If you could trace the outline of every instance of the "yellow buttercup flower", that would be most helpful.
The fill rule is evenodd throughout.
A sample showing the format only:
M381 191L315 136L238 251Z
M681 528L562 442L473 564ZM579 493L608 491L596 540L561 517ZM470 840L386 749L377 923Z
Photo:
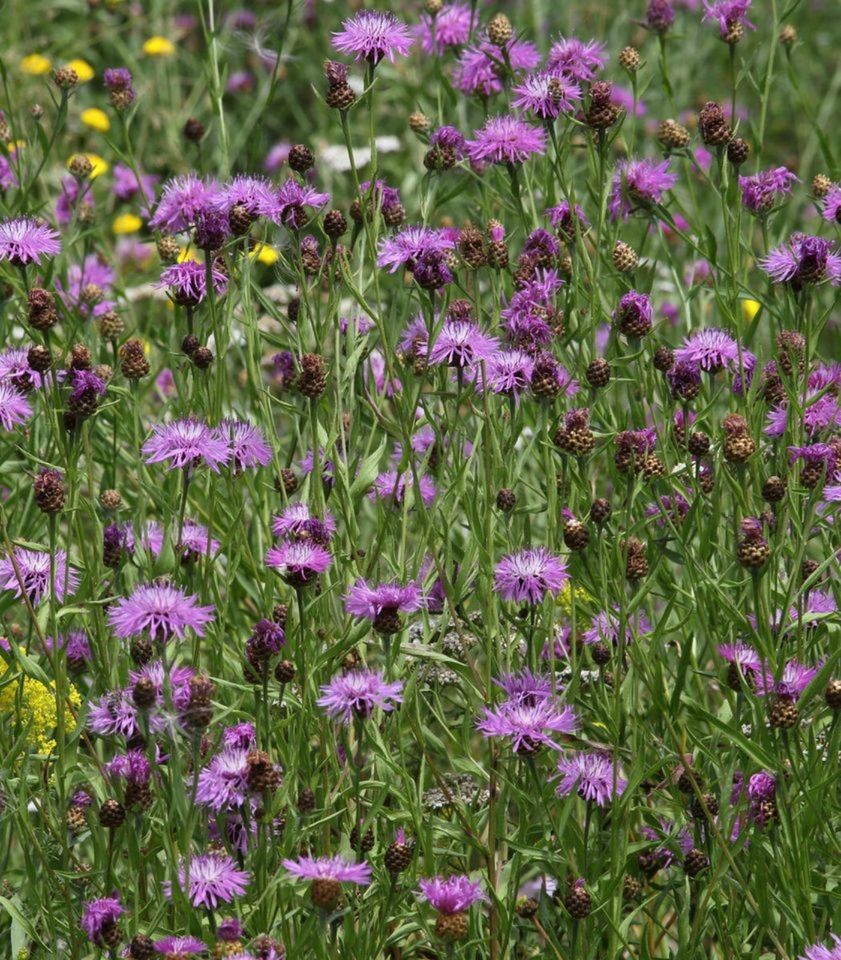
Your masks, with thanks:
M56 745L53 736L58 719L55 689L52 684L46 685L32 677L23 677L21 690L18 682L7 683L0 690L0 714L11 713L15 721L28 730L26 736L28 745L40 753L50 753ZM76 724L69 706L65 702L64 709L64 718L66 729L72 729ZM70 703L76 709L80 704L80 696L73 689L69 694Z
M113 222L112 227L113 233L117 235L126 235L136 233L141 229L143 222L141 218L134 214L130 213L126 213L116 217Z
M753 320L761 308L761 303L752 299L744 299L741 302L744 321L748 323Z
M99 132L107 132L110 128L110 121L107 114L102 110L98 108L89 108L82 111L80 118L84 125Z
M88 82L95 76L95 72L88 62L79 58L70 61L67 66L74 70L78 78L79 82Z
M275 264L279 258L279 255L275 249L266 244L258 242L250 252L250 256L256 259L261 263L268 266Z
M99 132L107 132L110 128L110 121L107 114L102 110L98 108L89 108L82 111L80 118L83 124Z
M7 142L7 150L11 153L15 153L19 149L25 147L26 143L24 140L19 140L15 141Z
M143 51L147 56L162 57L167 57L172 56L175 52L175 45L168 39L161 36L153 36L146 40L143 45Z
M24 73L35 76L42 75L46 73L50 70L52 65L49 59L40 54L35 53L24 57L20 63L20 68Z
M191 248L183 247L180 251L177 258L177 262L181 263L186 261L201 262L200 259Z

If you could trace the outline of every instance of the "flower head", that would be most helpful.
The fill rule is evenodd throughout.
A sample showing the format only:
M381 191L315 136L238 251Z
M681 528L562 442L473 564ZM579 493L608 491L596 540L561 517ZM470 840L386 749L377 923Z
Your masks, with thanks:
M392 13L369 10L362 10L354 16L345 20L342 25L342 30L334 33L332 44L335 49L347 55L353 55L356 61L365 60L374 65L378 64L384 57L393 63L396 56L407 56L413 42L408 27Z
M563 113L567 113L572 110L575 102L581 99L581 90L578 84L566 75L549 72L540 72L526 77L511 90L515 95L512 105L532 114L542 120L554 120Z
M461 913L469 909L474 903L486 900L487 896L483 893L480 881L471 881L467 875L454 875L446 878L439 876L431 878L424 878L419 881L420 892L426 901L436 910L440 913L449 914Z
M463 51L453 72L453 85L464 94L484 97L490 97L503 91L503 81L500 66L506 57L513 73L534 69L540 62L540 55L536 47L529 42L512 38L502 50L490 42L484 34L478 44Z
M228 856L216 853L195 856L190 860L188 885L186 865L182 862L178 869L178 883L194 907L204 907L208 909L216 909L220 903L230 903L235 897L244 895L250 876L249 872L238 869L234 860ZM163 886L165 895L170 899L172 895L172 882L166 881Z
M424 255L445 253L455 247L455 240L446 231L424 227L406 227L394 236L386 238L381 242L377 261L377 265L382 268L389 267L389 272L394 273L402 266L413 270L419 258Z
M664 192L674 186L678 175L669 171L669 159L658 162L646 159L638 160L629 159L619 162L613 180L608 205L611 218L626 220L638 208L661 202Z
M190 956L205 952L208 948L203 942L193 937L168 936L154 943L154 948L157 953L162 955L168 960L185 960Z
M841 256L835 252L835 242L823 238L801 234L793 234L788 242L770 251L768 255L760 261L760 265L773 281L779 283L787 282L796 287L819 282L827 278L833 286L841 285Z
M496 565L494 587L505 600L521 603L540 604L548 593L557 594L569 578L565 561L541 547L534 549L526 549L505 557Z
M446 320L428 353L429 364L441 364L458 368L470 367L489 359L498 346L498 340L484 333L477 325L467 321Z
M402 702L403 681L386 682L382 671L363 669L357 669L336 675L329 683L321 687L322 696L317 699L316 703L325 709L330 716L342 720L346 725L354 718L367 718L377 706L385 712L393 711L395 703Z
M561 778L556 791L558 796L563 797L575 791L588 802L594 802L600 806L604 806L615 796L621 795L627 786L627 781L620 776L614 762L608 754L577 752L562 755L558 761L557 768Z
M271 461L272 452L263 435L262 431L256 426L247 421L232 419L223 419L217 429L219 438L230 444L230 454L235 474L240 472L244 469L267 465Z
M620 620L617 614L619 608L615 608L613 613L602 611L594 616L589 629L583 632L581 639L586 644L595 644L601 642L615 646L619 646L620 634ZM642 612L628 615L625 625L625 636L624 641L626 645L634 642L639 637L651 632L651 624Z
M143 444L142 452L146 454L146 463L159 463L168 461L171 467L180 469L193 467L203 462L215 472L219 472L220 466L229 462L231 455L230 445L202 421L191 419L184 419L165 424L160 424L154 427L152 436Z
M754 24L747 19L747 12L751 4L751 0L711 0L704 0L704 21L710 21L717 20L720 28L720 37L725 40L737 26L755 29Z
M36 606L49 595L52 575L51 555L47 552L15 547L12 554L0 560L0 589L11 590L19 597L26 595L32 605ZM56 602L62 603L65 597L74 593L79 584L79 579L74 570L67 565L67 556L65 550L57 550L54 559L54 589Z
M482 378L480 371L475 371L475 381L479 389L487 388L496 393L515 398L528 389L530 385L535 366L533 358L528 354L519 350L498 350L487 359L485 377Z
M841 186L837 185L833 185L827 193L823 200L822 207L822 215L823 219L830 223L841 223Z
M248 766L247 759L250 747L239 747L226 747L216 754L200 772L195 798L196 802L216 812L226 811L231 812L243 806L248 801Z
M214 620L214 606L199 606L197 595L190 595L170 584L150 584L137 586L129 597L120 599L109 611L108 618L110 625L118 637L127 638L145 633L158 642L168 642L173 636L182 641L190 628L199 636L204 636L205 626Z
M310 186L301 184L297 180L289 178L281 186L276 193L277 211L277 222L296 230L302 228L310 218L304 209L308 207L318 210L330 201L330 195L326 193L320 193Z
M352 883L365 886L371 882L371 866L367 863L352 863L339 856L313 858L306 855L295 860L287 859L283 861L283 865L291 875L300 879L311 880L317 880L321 879Z
M185 260L179 263L172 264L163 270L158 286L166 288L174 301L182 306L194 307L203 302L208 294L207 279L207 269L205 264L192 260ZM210 270L210 277L213 289L217 296L222 297L227 292L228 278L214 262Z
M378 475L375 479L369 498L392 502L397 505L402 504L408 489L420 497L428 508L432 505L436 496L436 488L432 479L424 474L419 476L417 492L414 490L415 484L414 472L410 471L399 473L395 470L389 470Z
M822 944L816 944L806 947L804 952L797 960L841 960L841 938L837 935L831 934L833 943L830 947Z
M318 544L325 545L329 542L336 530L335 520L329 513L325 511L323 520L313 514L306 503L293 503L286 507L281 514L273 519L272 528L274 535L284 539L295 540L313 539Z
M493 117L487 120L484 126L475 132L473 140L467 141L466 150L471 161L479 163L523 164L531 155L544 153L547 135L543 129L529 124L511 115Z
M473 17L470 4L456 2L447 4L433 17L423 13L415 32L420 40L422 51L428 55L439 54L447 48L463 46L469 40Z
M363 579L359 579L350 589L344 599L345 610L354 616L368 619L374 621L385 612L395 613L399 612L406 613L415 612L423 608L423 596L420 586L413 582L402 585L395 583L382 583L372 587Z
M314 582L318 576L330 567L332 560L330 553L322 546L310 540L286 542L279 546L269 549L265 558L266 565L278 571L288 583L296 588L301 588Z
M790 193L793 183L797 181L796 175L782 165L776 168L763 171L751 176L739 176L739 183L743 204L750 212L758 215L768 213L779 199L786 194Z
M118 896L112 896L87 902L84 907L80 926L87 936L90 942L99 945L105 945L105 935L114 928L118 920L125 912Z
M0 222L0 261L5 260L14 266L21 267L33 263L40 263L42 258L54 256L60 252L61 245L58 233L45 224L26 216Z
M217 182L199 178L197 174L191 173L184 176L174 178L164 183L161 196L154 214L149 222L150 228L168 233L178 233L187 230L194 225L200 212L212 205L221 190Z
M738 343L726 332L717 328L705 328L688 336L683 345L674 352L676 361L690 363L707 372L714 373L724 368L738 369L740 351Z
M591 82L606 63L606 45L595 40L583 41L575 37L565 38L561 37L550 48L547 63L548 69L554 73L569 77L581 82Z
M572 734L579 725L574 710L567 705L561 706L552 696L515 696L492 708L484 708L483 714L476 727L487 737L503 737L510 738L515 753L526 755L532 754L542 745L562 749L551 737L556 733Z
M5 431L10 432L16 426L24 423L31 417L33 412L28 400L13 384L7 381L0 380L0 423Z

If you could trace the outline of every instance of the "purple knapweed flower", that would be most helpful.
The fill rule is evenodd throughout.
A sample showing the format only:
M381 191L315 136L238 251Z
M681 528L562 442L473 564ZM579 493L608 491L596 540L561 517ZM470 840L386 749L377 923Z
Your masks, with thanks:
M277 218L280 223L295 230L301 229L314 214L308 215L305 208L312 208L314 212L320 209L330 201L330 194L317 192L314 188L307 185L303 185L296 180L290 178L283 183L276 193L277 211Z
M18 598L25 594L32 605L36 606L49 595L51 583L51 558L48 552L15 547L12 554L0 559L0 589L13 591ZM79 578L75 571L67 566L67 556L65 550L56 550L54 565L54 576L55 598L58 603L62 603L65 597L74 594L79 584Z
M521 350L497 350L485 361L485 374L482 378L481 371L477 370L474 377L476 385L480 390L487 388L492 392L517 399L521 393L529 389L535 365L531 356Z
M355 718L364 719L371 715L376 706L386 712L392 712L395 704L402 702L403 681L387 682L382 671L366 669L355 669L337 675L327 684L321 687L322 696L317 699L316 703L325 709L329 716L348 724Z
M631 290L622 295L615 311L613 311L612 316L615 326L622 332L629 336L639 337L645 335L652 327L653 310L650 298L647 294L641 293L635 290Z
M151 765L143 750L129 750L125 753L118 754L109 762L102 767L109 777L137 785L144 785L148 783L151 777Z
M575 102L580 100L582 96L580 86L569 77L551 72L540 72L526 77L517 85L512 88L513 98L512 105L532 114L542 120L554 120L563 113L567 113L573 110Z
M130 88L133 82L133 78L131 73L126 67L118 67L114 68L106 68L103 72L103 82L105 87L111 91L122 90Z
M311 539L325 547L336 531L335 520L329 512L325 511L322 519L314 515L306 503L295 503L287 506L280 515L275 517L272 522L272 531L275 535L283 539L294 540L304 540Z
M146 462L150 464L168 462L171 468L191 468L203 463L215 472L219 472L221 466L229 462L231 455L230 445L204 422L194 419L185 419L157 425L153 429L153 434L142 446L142 452L147 455Z
M627 781L621 777L611 757L604 753L575 752L562 755L558 761L557 768L561 778L556 791L559 797L567 796L575 790L586 802L594 802L600 806L604 806L613 798L622 794L627 786Z
M673 24L675 17L675 10L670 0L649 0L648 6L646 11L645 26L650 30L657 33L666 33Z
M475 139L467 141L466 146L467 155L473 163L522 164L533 154L541 154L545 151L546 135L544 129L529 124L513 116L507 115L489 118L483 127L476 131L474 135Z
M217 813L224 811L229 812L236 811L248 802L248 775L249 769L247 761L250 750L250 745L246 747L227 747L214 756L200 772L195 797L195 802Z
M87 902L84 906L80 925L91 943L100 946L105 946L107 942L106 937L109 932L113 931L119 919L125 912L118 896L102 898Z
M239 869L231 857L216 852L193 857L190 861L188 882L186 865L182 862L178 869L178 884L187 895L190 902L194 907L203 907L210 910L216 909L222 903L229 903L236 897L244 895L250 879L250 872ZM163 888L165 896L172 899L172 882L164 881Z
M606 63L606 44L594 40L583 41L575 37L565 38L561 37L551 46L547 61L547 68L552 72L570 77L581 82L591 82Z
M207 282L208 274L206 265L193 260L185 260L179 263L172 264L164 269L157 285L160 288L166 287L169 295L180 306L195 307L204 301L208 292ZM227 292L228 278L213 262L210 269L210 277L213 289L217 296L222 297Z
M0 423L5 431L10 432L16 426L24 423L32 416L33 410L27 399L11 382L0 380Z
M447 3L434 17L425 13L421 15L420 21L414 31L420 42L423 52L428 55L440 54L447 48L463 46L469 39L474 16L469 3Z
M154 943L155 952L162 955L168 960L187 960L191 956L205 952L208 948L203 942L193 937L168 936Z
M720 656L731 665L734 683L739 677L739 673L750 685L760 675L763 666L761 658L754 648L744 642L738 642L734 644L726 644L718 646L717 651Z
M454 875L446 878L440 876L420 879L419 884L420 892L426 901L438 912L444 914L455 914L465 912L475 903L486 900L480 881L471 881L467 875Z
M578 728L576 713L569 705L562 705L550 696L516 695L492 708L484 708L482 717L477 723L477 729L487 737L510 738L515 754L531 755L542 746L548 746L554 749L562 749L551 736L558 733L571 734Z
M756 692L758 696L774 695L789 700L796 701L818 673L818 667L808 667L802 664L795 659L790 659L785 664L778 680L775 677L774 672L768 669L757 677Z
M704 15L701 21L718 21L721 39L726 39L733 35L733 31L744 28L755 29L755 25L747 19L747 12L751 4L751 0L704 0Z
M0 225L0 261L7 261L15 267L24 267L32 263L40 263L42 258L55 256L60 252L61 246L59 234L46 224L25 216L4 221Z
M784 195L791 193L792 185L799 179L787 167L782 166L759 172L751 176L740 176L738 181L741 192L742 204L747 210L756 215L766 215Z
M354 16L343 21L342 30L333 33L332 45L336 50L347 55L353 55L357 62L365 60L374 66L385 58L394 63L396 56L407 56L413 43L413 39L406 24L401 21L392 13L369 10L362 10Z
M614 612L601 611L594 616L591 622L590 628L582 633L582 642L586 644L606 643L612 646L618 646L620 638L620 620L618 614L618 607L614 607ZM636 639L649 633L652 628L650 623L642 611L637 611L626 616L624 644L628 645L634 643Z
M433 480L425 474L419 476L417 490L415 490L415 480L414 473L410 471L399 473L395 470L388 470L378 475L375 479L371 490L368 495L370 499L377 499L399 505L403 503L407 489L419 496L427 507L431 507L434 502L437 492Z
M159 179L156 175L147 174L140 171L136 174L129 166L117 163L113 169L113 177L112 192L115 198L122 202L127 202L139 195L144 200L146 204L150 204L154 201L156 185Z
M821 214L824 220L830 223L841 223L841 185L833 185L824 197L821 209Z
M583 234L591 226L580 205L576 204L574 208L574 213L569 201L565 200L556 206L548 208L545 212L553 229L566 239L574 239L576 233Z
M155 641L165 643L173 637L183 640L189 628L202 638L206 625L214 620L215 607L199 605L197 596L189 594L170 584L149 584L136 587L132 594L117 601L108 611L108 620L117 637L126 638L146 633Z
M467 321L446 320L438 333L428 353L428 360L431 365L441 364L457 368L471 367L489 359L498 348L498 340L484 333L477 325Z
M338 883L346 882L366 887L371 881L371 866L367 863L352 863L339 856L329 857L317 857L301 856L297 860L287 859L283 860L283 866L294 877L305 880L323 880L334 881Z
M505 600L523 603L540 604L548 593L556 594L562 590L569 577L566 563L543 547L533 549L525 549L505 557L496 565L494 579L494 588Z
M684 340L684 344L673 352L677 362L690 363L707 372L714 373L725 368L738 369L740 350L737 341L723 330L716 328L706 328L692 334ZM741 351L743 357L747 351Z
M513 38L501 49L490 42L484 34L477 44L463 51L454 69L452 79L454 87L464 94L486 98L502 92L504 74L500 68L505 64L505 58L513 73L532 70L540 63L540 55L536 47L529 42Z
M658 162L646 159L639 160L629 159L618 162L613 180L608 205L609 212L612 219L627 220L630 215L640 208L660 203L664 193L674 185L677 179L677 175L669 171L669 159Z
M841 937L831 933L833 943L829 946L822 944L814 944L806 947L804 952L797 960L841 960Z
M215 181L200 178L197 174L191 173L184 176L176 177L165 182L162 189L162 194L154 214L149 222L149 228L169 233L179 233L191 228L200 212L213 204L220 190L219 184Z
M331 566L332 558L329 552L321 545L311 540L287 542L268 550L265 559L266 565L278 571L287 583L295 588L299 589L314 583L318 576Z
M760 267L777 283L789 283L798 288L805 284L819 283L826 278L834 287L841 283L841 255L835 253L835 242L819 237L798 234L792 235L787 243L771 250L767 256L759 261Z
M423 227L406 227L394 236L385 238L380 244L377 265L382 268L388 267L390 273L394 273L402 266L412 270L423 255L444 254L455 247L455 241L449 234L442 230Z
M271 461L272 452L259 427L247 421L232 419L223 419L216 431L219 438L229 445L231 462L235 473L241 473L244 469L265 466Z

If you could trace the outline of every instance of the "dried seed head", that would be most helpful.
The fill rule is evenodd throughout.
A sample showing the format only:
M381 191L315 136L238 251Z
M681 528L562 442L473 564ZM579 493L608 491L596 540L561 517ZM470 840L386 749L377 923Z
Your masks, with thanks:
M303 144L295 144L290 149L288 157L288 162L291 169L302 174L309 170L314 165L315 159L312 150L307 146Z
M504 47L510 42L513 37L513 28L510 20L505 14L500 12L494 15L489 22L487 29L488 38L492 44L500 48Z
M621 273L627 273L633 271L638 266L639 258L633 247L621 240L617 240L612 252L612 261L615 269Z
M70 90L77 86L79 79L78 75L73 68L66 66L53 71L52 78L55 85L62 90Z
M183 129L183 134L186 140L190 142L197 143L201 141L205 134L205 127L202 122L195 118L191 117L185 123Z
M639 68L641 64L641 60L640 55L637 49L631 46L626 46L621 51L619 57L619 62L622 67L630 73L635 73Z

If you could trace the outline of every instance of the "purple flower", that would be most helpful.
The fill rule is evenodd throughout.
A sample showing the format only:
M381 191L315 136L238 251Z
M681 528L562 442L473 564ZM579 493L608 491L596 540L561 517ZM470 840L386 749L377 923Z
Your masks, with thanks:
M419 881L420 892L427 902L437 911L444 914L452 914L461 913L469 909L474 903L488 899L482 890L481 881L471 881L467 875L454 875L447 878L440 876L429 878L424 878Z
M504 322L503 326L507 336L512 343L528 351L533 352L550 341L553 335L553 330L550 321L554 319L555 313L553 299L562 282L556 271L551 269L538 269L533 279L515 293L500 315Z
M303 855L296 860L288 859L283 860L283 865L291 875L300 879L311 880L332 880L338 882L352 883L366 887L371 882L371 866L367 863L352 863L339 856L315 858Z
M547 593L558 594L569 579L566 563L543 547L533 549L526 549L504 557L495 567L494 588L506 600L521 603L526 602L534 605L542 602Z
M830 947L820 944L811 945L806 947L804 953L797 960L841 960L841 937L831 933L833 943Z
M237 175L229 182L223 185L212 201L214 208L224 213L229 219L234 211L245 212L251 219L264 218L276 223L280 222L281 214L277 190L266 178L250 175Z
M72 221L74 214L74 208L78 207L93 210L95 206L91 193L91 187L89 181L81 184L74 177L68 176L61 179L61 190L55 206L55 216L59 225L66 226Z
M772 694L789 700L796 701L818 673L818 667L808 667L800 663L795 659L791 659L785 663L779 679L775 679L774 672L768 669L762 674L758 675L756 691L758 696L764 696Z
M503 51L483 36L477 45L463 51L453 72L453 85L464 94L485 97L490 97L503 91L503 74L501 68L504 64L505 57L513 73L534 69L540 62L540 54L534 45L525 41L513 39L507 43Z
M546 135L543 129L529 124L511 115L488 118L484 126L475 132L475 139L466 142L466 151L471 161L478 163L523 164L532 154L541 154L545 151Z
M262 432L258 427L246 421L231 419L223 419L217 429L217 436L230 446L230 456L233 467L235 473L240 473L243 469L267 465L272 459L272 450L266 442Z
M142 750L130 750L123 754L118 754L109 762L105 764L103 768L108 776L117 779L123 779L129 783L137 785L144 785L148 783L151 777L151 764Z
M403 681L386 682L382 671L363 669L356 669L335 676L329 683L321 687L322 695L316 701L330 716L348 725L354 717L363 719L369 717L376 706L389 713L394 709L394 704L402 702Z
M123 164L115 164L113 171L113 179L112 192L115 198L122 202L128 202L139 194L147 205L154 201L156 185L159 179L156 175L152 175L141 172L136 173L129 167Z
M186 960L189 956L205 952L207 948L203 942L193 937L187 937L169 936L153 943L156 952L163 955L168 960Z
M389 470L378 475L373 482L373 488L369 494L369 498L390 501L397 505L402 504L408 487L414 489L415 481L414 474L410 471L399 473L395 470ZM425 475L420 475L418 491L422 500L427 507L431 507L436 497L436 489L433 480Z
M0 156L0 193L18 185L17 176L5 156Z
M15 547L12 556L7 556L0 560L0 589L14 591L16 597L21 597L25 593L32 605L36 606L49 595L51 582L51 558L48 552ZM62 603L65 597L74 593L79 584L79 577L67 564L67 556L65 550L57 550L55 556L54 571L55 598L58 603Z
M26 397L21 393L8 381L0 380L0 423L5 431L9 432L13 430L15 426L25 423L32 415L33 411Z
M475 381L478 388L483 390L485 386L493 392L516 398L530 387L535 364L531 356L519 350L498 350L487 359L484 380L479 370L475 371Z
M142 452L147 454L146 462L151 464L168 461L171 468L191 468L203 462L215 472L219 472L220 466L229 462L231 455L230 445L202 421L191 419L185 419L157 425L153 429L153 435L142 445Z
M85 317L91 315L98 316L114 307L114 301L106 298L114 281L115 275L114 269L94 253L86 257L82 265L72 264L67 271L67 289L62 283L60 278L56 279L55 286L63 303L70 309L78 310ZM91 305L85 298L91 288L98 288L103 296Z
M825 221L832 223L841 223L841 186L837 185L833 185L825 196L822 206L822 216Z
M653 312L650 297L646 294L640 293L635 290L630 290L620 298L617 308L612 315L615 325L628 336L640 337L651 329Z
M429 363L433 365L442 364L458 368L470 367L487 360L498 349L498 341L484 333L480 328L471 322L455 320L446 320L438 334L428 354Z
M439 54L449 47L463 46L469 40L473 17L470 6L464 3L448 3L433 17L426 14L421 15L420 22L414 32L420 41L423 52L428 55Z
M181 539L178 545L183 551L182 559L189 559L191 555L200 555L204 556L216 554L220 547L220 542L211 537L206 527L189 518L185 518L181 532ZM156 551L154 543L150 541L149 548L153 555L158 555L162 549L163 543L161 539L161 545ZM150 523L147 527L146 537L151 538Z
M766 771L760 771L750 777L747 790L748 796L752 801L765 801L774 800L776 793L776 780L773 775Z
M379 268L390 267L389 273L394 273L402 266L413 269L421 256L433 253L442 254L455 248L455 240L442 230L438 230L425 227L406 227L393 237L389 237L381 241L377 262Z
M301 229L307 222L309 218L305 211L305 207L310 207L317 211L330 201L330 194L320 193L310 186L303 185L296 180L290 178L283 183L276 194L277 210L277 218L280 223L295 230Z
M336 530L335 520L326 510L323 520L312 514L308 505L304 503L294 503L286 507L281 514L273 519L272 528L274 535L284 539L294 540L301 539L312 539L316 542L325 545L329 542Z
M385 614L393 616L399 613L409 613L419 611L423 606L423 594L418 584L413 582L402 585L395 583L382 583L372 587L363 579L359 579L350 589L344 599L345 610L352 615L361 618L365 618L375 622Z
M186 175L168 180L163 186L162 193L155 212L149 222L149 228L169 233L176 233L188 230L195 222L199 213L214 202L221 188L217 182L199 178L197 174L191 173Z
M649 159L637 160L629 159L618 162L613 180L608 206L611 218L625 220L640 207L660 203L664 192L672 187L677 179L677 175L669 171L669 159L664 160L658 163Z
M330 567L332 560L330 553L321 545L309 540L284 543L280 546L269 549L265 558L266 565L278 571L285 580L296 589L305 587L314 582L318 576Z
M552 738L553 733L571 734L578 728L578 722L574 710L567 705L561 706L553 697L528 694L521 694L504 701L492 709L484 708L482 717L477 723L477 729L487 737L506 737L511 739L514 753L530 756L542 745L557 749L562 749Z
M119 67L115 68L106 68L103 72L103 78L104 86L111 91L122 90L128 89L132 86L133 80L131 72L126 67Z
M69 665L76 668L81 668L86 663L91 661L92 657L89 638L84 631L76 630L64 635L59 635L56 641L52 636L44 636L44 646L47 651L64 650Z
M570 77L550 72L543 72L529 75L518 85L513 87L512 92L516 95L511 104L530 113L542 120L554 120L562 113L570 112L573 108L574 102L581 99L581 88Z
M837 462L837 453L835 447L829 444L818 443L805 446L790 446L788 450L790 463L793 464L801 460L807 465L825 472L827 477L831 477L836 470Z
M182 862L178 870L178 882L194 907L204 907L209 910L216 909L221 902L230 903L235 897L244 895L250 876L249 872L238 869L232 858L223 854L211 853L192 858L189 867L189 889L185 890L187 883L187 874L186 865ZM172 882L166 881L163 885L164 893L169 899L172 895Z
M365 60L375 66L385 57L393 64L396 55L407 56L413 42L408 27L390 12L382 12L370 10L362 10L354 16L343 21L341 31L333 33L332 46L342 53L353 56L357 62Z
M438 290L445 286L453 281L453 274L448 265L446 256L442 252L430 251L422 253L417 259L412 270L415 280L422 289L429 290Z
M161 275L158 287L167 287L170 295L175 302L183 306L194 307L203 302L207 295L207 266L191 259L168 266ZM213 263L210 272L213 289L217 296L224 296L227 290L228 277Z
M620 622L618 614L618 607L614 607L614 613L600 612L593 617L590 628L581 635L582 642L586 644L606 643L612 646L619 646ZM651 632L651 624L641 611L634 614L628 614L625 626L625 637L624 641L626 645L633 643L639 637Z
M249 746L227 747L219 752L200 772L195 798L197 803L207 807L217 813L234 811L245 805L248 799L248 769L247 758L250 750Z
M783 166L776 168L763 171L751 176L739 176L739 183L743 204L752 214L767 214L780 197L791 192L792 184L798 180L795 174Z
M5 260L17 267L25 266L31 263L40 263L42 257L56 256L61 250L60 235L46 224L25 216L0 222L0 261Z
M620 776L612 758L607 754L599 752L577 752L562 755L558 761L557 768L561 778L556 791L559 797L567 796L575 790L586 802L594 802L600 806L606 805L613 797L621 795L627 786L627 781Z
M565 38L561 37L551 46L546 65L550 71L570 77L581 82L591 82L606 63L606 45L595 40L583 41L575 37Z
M170 584L150 584L137 586L129 598L122 598L108 611L108 620L117 637L126 638L146 633L155 641L165 643L173 637L183 641L187 628L192 630L200 637L204 637L204 627L214 619L214 606L199 606L197 595L190 595Z
M702 21L718 20L720 28L720 38L725 39L737 25L751 29L755 29L754 24L748 20L746 15L752 0L713 0L704 0L704 14Z
M675 351L675 361L690 363L707 372L714 373L726 367L736 371L739 366L739 345L729 334L719 328L706 328L692 334L686 338L683 345ZM742 351L742 357L747 352Z
M114 928L118 920L125 912L118 895L86 902L84 907L80 925L91 943L102 946L106 944L104 936Z
M649 0L646 15L645 26L654 32L661 33L666 33L673 23L675 18L675 12L674 8L669 0Z
M818 237L799 234L792 235L788 242L770 251L768 255L759 262L763 270L777 283L788 282L797 287L827 279L834 286L841 284L841 256L835 253L835 242Z

